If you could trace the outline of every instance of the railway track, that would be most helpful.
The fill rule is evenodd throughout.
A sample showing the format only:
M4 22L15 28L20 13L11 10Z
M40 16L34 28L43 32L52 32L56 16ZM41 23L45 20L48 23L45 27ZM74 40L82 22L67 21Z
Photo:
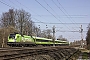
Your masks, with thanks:
M25 47L21 48L23 47L17 47L15 48L0 48L0 60L8 60L12 59L10 60L20 59L28 57L30 58L31 57L35 59L36 58L38 60L37 57L39 58L40 57L41 58L40 56L43 56L42 59L41 60L47 59L46 60L48 59L47 56L53 59L57 60L60 59L58 60L63 59L68 59L72 54L73 56L73 52L74 54L77 50L73 48L67 47L33 47L35 48L31 47L33 48ZM40 60L41 59L39 59L39 60Z

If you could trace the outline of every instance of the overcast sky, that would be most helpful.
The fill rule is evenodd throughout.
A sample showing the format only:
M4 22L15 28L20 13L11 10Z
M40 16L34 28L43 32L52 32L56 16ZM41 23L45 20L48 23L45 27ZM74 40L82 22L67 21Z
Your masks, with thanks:
M56 29L55 27L56 32L55 35L57 38L60 34L61 35L69 40L70 42L76 40L80 40L81 38L81 34L78 32L71 32L74 31L78 31L80 30L80 26L82 25L83 30L86 31L87 31L87 26L89 22L90 24L90 0L0 0L0 14L1 16L2 12L6 12L10 9L12 8L15 9L24 9L25 11L30 13L31 15L31 19L35 22L45 22L43 23L35 23L38 28L39 26L37 25L40 25L41 30L48 29L53 29L51 28L55 25ZM85 40L86 37L86 32L83 32L83 36ZM46 24L47 26L49 28L46 28ZM67 23L71 23L72 24L67 24ZM54 24L50 24L50 23L54 23ZM82 24L80 24L81 22ZM87 24L84 24L85 23Z

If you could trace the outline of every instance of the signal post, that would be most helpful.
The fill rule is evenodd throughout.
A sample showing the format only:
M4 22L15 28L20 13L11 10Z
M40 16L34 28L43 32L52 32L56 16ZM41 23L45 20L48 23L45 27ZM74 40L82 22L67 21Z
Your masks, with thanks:
M52 39L54 44L52 45L55 46L55 26L53 26L52 30L53 28L53 39Z

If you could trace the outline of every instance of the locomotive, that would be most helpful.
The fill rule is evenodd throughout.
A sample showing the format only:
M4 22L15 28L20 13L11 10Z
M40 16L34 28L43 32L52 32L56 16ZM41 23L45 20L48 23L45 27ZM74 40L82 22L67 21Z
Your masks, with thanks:
M23 35L16 33L12 33L14 34L10 34L8 37L8 40L7 45L11 46L12 47L23 47L21 46L25 47L34 46L40 46L38 45L43 46L54 46L52 45L59 46L64 46L69 45L69 42L68 41L58 40L53 41L53 39L49 39L40 37L32 36Z

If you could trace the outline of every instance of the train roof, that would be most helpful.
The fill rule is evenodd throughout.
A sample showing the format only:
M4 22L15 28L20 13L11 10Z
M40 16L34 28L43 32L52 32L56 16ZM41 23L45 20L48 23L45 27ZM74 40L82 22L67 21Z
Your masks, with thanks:
M34 37L32 38L44 40L48 40L52 41L52 39L45 38L39 37L32 36Z
M63 42L67 42L69 41L60 40L56 40L54 41Z
M47 40L52 41L54 40L46 38L38 37L33 36L33 38L34 38L42 40ZM59 40L55 40L55 41L62 42L69 42L67 41Z

